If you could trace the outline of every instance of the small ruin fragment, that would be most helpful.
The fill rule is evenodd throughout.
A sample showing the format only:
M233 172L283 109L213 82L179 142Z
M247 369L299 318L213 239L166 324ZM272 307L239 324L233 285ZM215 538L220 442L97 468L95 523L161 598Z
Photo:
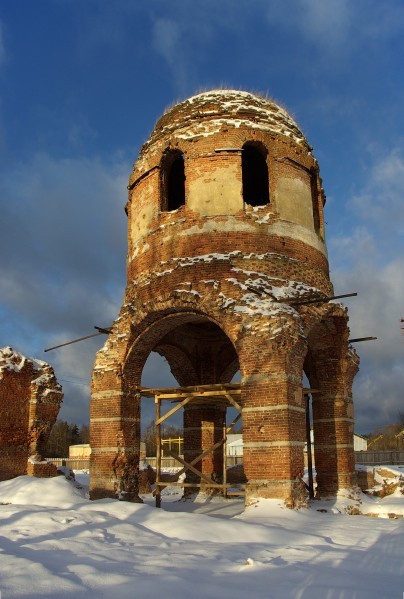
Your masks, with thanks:
M352 383L360 361L349 342L348 313L340 303L328 303L334 294L329 275L323 211L325 197L317 161L308 142L291 116L281 107L265 97L234 90L215 90L194 96L168 109L142 148L129 180L127 205L128 225L127 284L123 306L103 348L97 354L92 381L91 422L91 498L120 496L135 501L139 493L140 395L155 398L157 423L162 421L159 404L164 400L184 407L184 493L201 492L214 488L227 489L222 447L229 429L225 423L226 407L235 406L242 416L246 502L259 497L282 498L289 507L300 503L304 491L302 480L307 432L308 392L312 397L312 422L314 433L318 496L331 496L356 484L354 459ZM179 386L173 390L146 390L141 387L142 369L151 350L165 357ZM230 383L239 369L242 383ZM157 472L157 494L164 485ZM309 389L303 389L304 372L309 380Z
M57 382L52 366L42 361L27 357L9 347L5 347L0 350L0 416L1 420L0 435L0 481L26 474L45 477L56 475L56 467L42 460L42 453L46 445L51 429L57 418L63 397L62 386Z

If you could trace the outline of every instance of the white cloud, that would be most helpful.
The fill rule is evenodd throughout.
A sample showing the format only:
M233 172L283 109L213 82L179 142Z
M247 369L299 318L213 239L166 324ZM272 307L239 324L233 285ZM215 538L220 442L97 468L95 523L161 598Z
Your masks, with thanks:
M153 43L156 49L165 59L170 66L173 66L178 59L180 34L179 27L174 21L166 18L160 18L155 21L153 28Z
M368 183L364 189L352 199L353 205L359 213L362 218L372 221L379 227L403 234L404 234L404 203L403 199L404 179L404 156L400 150L394 149L389 154L378 159L371 169Z
M387 263L384 267L375 267L370 254L367 260L362 253L349 270L337 269L332 276L335 288L343 292L358 291L358 297L346 302L349 307L351 338L376 336L378 340L354 344L361 358L361 367L354 386L354 395L356 403L357 429L363 432L370 431L375 425L395 421L403 404L404 384L404 347L400 333L400 318L404 316L403 298L404 294L404 258L400 257Z
M190 65L191 54L186 39L186 35L182 24L170 18L157 18L153 24L153 36L152 40L153 46L158 54L163 58L169 67L176 88L180 94L185 94L193 80L193 74Z
M305 0L285 0L281 3L276 0L271 1L267 14L270 25L278 23L286 28L295 30L308 40L322 47L322 51L328 54L328 50L341 46L348 40L352 22L352 4L346 0Z
M339 292L359 292L358 298L349 301L351 337L377 336L379 340L357 344L357 350L361 358L361 369L354 386L358 430L364 432L372 430L375 426L396 420L398 412L402 410L404 390L404 347L400 333L400 318L404 316L404 262L402 230L404 218L402 194L404 183L404 162L402 157L395 149L369 166L366 186L349 201L359 214L362 224L329 241L331 264L336 264L331 274L335 289Z

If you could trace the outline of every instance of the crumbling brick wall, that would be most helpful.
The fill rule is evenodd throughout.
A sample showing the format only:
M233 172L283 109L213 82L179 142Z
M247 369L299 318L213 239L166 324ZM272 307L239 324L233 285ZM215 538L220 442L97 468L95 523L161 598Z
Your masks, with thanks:
M144 144L129 180L127 282L124 303L104 348L97 354L92 382L91 419L91 497L102 497L125 491L127 498L137 498L140 431L139 394L142 369L151 350L165 357L180 386L228 382L239 368L242 378L241 398L247 497L281 497L291 504L301 493L305 431L305 404L302 392L303 371L317 390L314 412L315 445L319 495L331 495L354 484L352 383L359 361L348 342L347 312L340 304L293 304L293 300L330 296L333 290L329 276L323 210L325 199L318 165L303 134L288 113L266 98L231 90L216 90L197 95L169 109L157 124L149 140ZM223 423L222 409L200 405L184 409L184 454L190 459L218 437ZM246 178L242 152L251 147L260 154L260 164L267 168L267 198L263 204L245 196L243 182ZM219 452L208 456L199 465L204 473L216 476L222 462ZM172 186L170 164L182 172ZM170 193L181 186L185 187L170 204Z
M45 362L26 357L9 347L3 347L0 352L0 481L28 473L31 474L49 476L49 467L41 463L41 455L45 447L49 434L58 414L63 397L62 389L56 378L52 367Z

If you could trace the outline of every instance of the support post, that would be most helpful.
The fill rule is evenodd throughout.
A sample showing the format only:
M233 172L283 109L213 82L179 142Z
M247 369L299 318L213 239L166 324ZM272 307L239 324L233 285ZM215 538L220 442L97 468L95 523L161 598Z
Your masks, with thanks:
M310 409L310 397L308 393L306 396L306 428L307 450L307 457L308 475L308 479L309 495L310 499L314 499L313 471L312 468L312 455L311 432Z
M155 498L156 502L156 508L161 508L161 488L159 484L160 483L161 469L161 424L160 419L161 405L159 396L155 394L155 400L156 416L155 420L156 434L156 490Z
M223 428L223 472L222 476L223 488L223 495L226 499L227 495L227 441L227 433L226 420L225 420Z

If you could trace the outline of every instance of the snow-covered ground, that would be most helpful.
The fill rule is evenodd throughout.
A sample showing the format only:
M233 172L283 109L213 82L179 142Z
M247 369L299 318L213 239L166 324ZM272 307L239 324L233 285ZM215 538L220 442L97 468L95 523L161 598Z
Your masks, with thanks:
M178 501L178 491L171 487L163 498L163 509L154 509L152 496L146 496L144 505L109 500L89 501L86 497L87 475L78 473L76 479L83 489L64 478L38 479L24 476L0 483L0 598L75 598L193 599L289 599L359 599L402 598L404 590L404 520L345 515L344 510L347 504L363 505L365 511L382 515L404 513L404 496L399 494L380 499L360 495L359 499L340 498L336 501L322 502L313 501L310 509L290 511L274 500L261 500L243 512L243 500L217 498L195 503Z

